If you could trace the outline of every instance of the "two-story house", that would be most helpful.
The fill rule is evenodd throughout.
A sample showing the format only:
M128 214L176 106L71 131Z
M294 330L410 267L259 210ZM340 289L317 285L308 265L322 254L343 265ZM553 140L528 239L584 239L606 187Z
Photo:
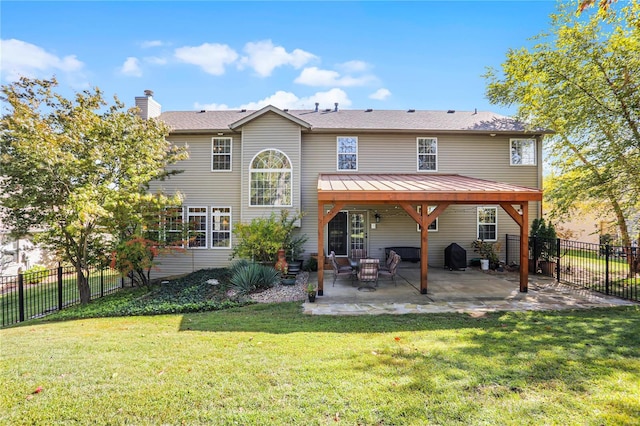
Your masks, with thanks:
M161 259L161 275L174 275L200 269L229 265L233 243L233 225L287 209L304 212L299 231L308 236L304 254L317 253L320 266L330 251L346 257L355 249L365 249L369 256L384 260L386 247L417 247L421 271L421 291L426 294L428 265L443 267L445 248L454 242L471 251L474 239L503 242L507 233L521 235L520 264L527 265L528 251L527 241L530 221L539 216L542 196L542 132L531 133L513 119L489 112L473 111L365 110L340 110L338 104L329 109L289 110L268 106L256 111L239 110L163 112L148 90L145 96L135 98L143 117L163 120L172 127L169 139L175 143L188 145L190 158L173 167L185 171L168 180L155 183L152 189L184 194L184 205L176 211L176 218L189 224L191 238L185 252ZM527 266L520 268L520 291L527 291ZM319 294L323 294L324 270L318 269Z

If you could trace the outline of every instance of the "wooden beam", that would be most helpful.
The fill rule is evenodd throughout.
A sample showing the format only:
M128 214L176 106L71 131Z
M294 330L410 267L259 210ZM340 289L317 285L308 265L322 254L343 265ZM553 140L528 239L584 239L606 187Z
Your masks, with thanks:
M514 209L512 205L507 203L500 203L501 206L506 213L520 226L522 226L522 216L518 211Z
M528 292L528 274L529 270L528 266L529 248L528 240L529 238L528 220L529 210L529 202L522 202L521 206L522 214L522 223L518 224L520 225L520 292Z
M410 203L406 202L400 202L399 204L408 215L415 220L417 224L422 224L422 218L420 214L416 211Z
M437 218L451 203L441 203L436 206L436 208L430 213L428 213L428 209L427 207L428 218L426 223L424 223L423 227L428 228Z
M346 203L344 202L336 202L330 210L324 217L324 222L325 224L332 220L342 209L344 207ZM324 216L324 209L322 209L322 212Z

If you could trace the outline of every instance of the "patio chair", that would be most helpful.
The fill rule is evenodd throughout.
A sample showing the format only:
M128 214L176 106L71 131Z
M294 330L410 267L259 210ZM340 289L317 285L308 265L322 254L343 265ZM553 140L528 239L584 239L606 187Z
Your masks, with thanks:
M367 253L365 249L352 249L350 258L355 260L359 260L367 257Z
M361 283L373 283L373 287L377 286L378 275L379 271L379 259L360 259L360 266L357 275L358 281ZM371 286L364 285L358 287L359 290L365 288L371 289Z
M352 267L348 265L339 265L336 259L335 252L331 250L329 257L334 273L334 277L332 286L335 286L335 283L338 277L344 277L348 276L353 280L354 271Z
M400 255L396 254L394 254L394 255L388 270L383 270L379 271L379 276L383 276L390 277L395 285L397 286L397 284L395 280L395 278L397 271L398 266L401 260L401 259Z
M389 271L390 267L396 253L394 250L390 250L387 258L385 264L380 266L380 271Z

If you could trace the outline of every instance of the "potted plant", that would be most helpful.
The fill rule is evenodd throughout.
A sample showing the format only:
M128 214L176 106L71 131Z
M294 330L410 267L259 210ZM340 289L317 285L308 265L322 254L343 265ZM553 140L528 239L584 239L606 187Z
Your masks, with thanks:
M307 290L306 290L308 297L309 302L313 303L315 301L317 293L317 291L316 287L313 283L309 282L307 286Z
M499 263L499 258L497 253L500 248L500 243L494 243L486 242L483 240L475 240L472 244L474 252L478 253L481 257L481 270L487 270L491 267L495 269Z
M552 223L545 223L544 218L536 218L532 223L530 233L529 247L530 251L530 259L534 260L530 264L530 272L536 272L540 271L546 275L553 275L553 271L556 269L557 261L557 235L554 227Z

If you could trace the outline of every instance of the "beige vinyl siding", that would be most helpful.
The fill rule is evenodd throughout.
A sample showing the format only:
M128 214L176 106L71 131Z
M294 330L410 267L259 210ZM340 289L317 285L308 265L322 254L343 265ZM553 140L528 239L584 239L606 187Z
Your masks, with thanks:
M242 210L240 219L244 222L248 222L257 217L266 217L273 213L279 214L283 207L264 207L250 206L249 193L250 182L249 167L256 154L266 149L278 149L287 155L292 165L292 206L290 210L294 212L301 209L300 193L301 149L301 131L300 126L274 113L268 113L242 127L242 143L243 147L241 164L242 172Z
M232 216L232 227L239 220L241 207L240 198L240 177L241 139L239 135L232 135L232 171L217 172L211 172L211 140L218 134L202 135L171 136L169 139L178 145L188 144L189 158L170 167L174 170L182 170L182 173L175 175L164 181L153 182L150 188L151 193L160 190L168 194L180 193L184 196L183 206L203 206L208 208L208 232L211 233L211 206L230 207ZM206 268L221 267L229 264L231 249L210 248L210 234L209 237L209 247L205 249L186 249L159 258L158 266L152 273L152 277L174 276Z

